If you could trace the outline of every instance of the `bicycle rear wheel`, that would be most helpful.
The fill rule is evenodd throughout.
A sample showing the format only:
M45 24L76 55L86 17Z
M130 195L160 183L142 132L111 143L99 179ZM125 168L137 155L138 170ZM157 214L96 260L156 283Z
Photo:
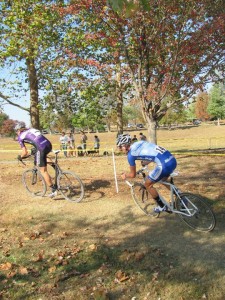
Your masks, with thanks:
M41 197L45 195L47 189L45 181L42 175L38 169L34 168L25 171L22 176L22 180L23 184L28 192L33 196L41 196Z
M81 202L84 197L84 186L81 180L76 174L69 171L63 171L63 172L59 174L57 181L58 186L58 190L61 192L65 199L66 199L73 202Z
M132 187L131 193L134 201L139 208L148 216L152 216L157 217L159 216L159 213L155 213L154 210L155 204L154 200L148 198L148 192L143 184L135 182Z
M206 232L211 231L215 228L216 222L216 220L213 212L209 206L207 205L202 197L189 193L181 193L176 199L176 206L177 210L178 210L184 214L179 214L179 217L190 227L198 231L201 231Z

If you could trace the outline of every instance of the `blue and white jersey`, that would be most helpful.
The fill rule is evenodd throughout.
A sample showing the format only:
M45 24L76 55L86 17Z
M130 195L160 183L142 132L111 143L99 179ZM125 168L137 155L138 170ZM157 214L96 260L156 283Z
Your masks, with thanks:
M140 141L133 144L132 145L129 151L127 156L129 165L131 166L135 166L135 161L138 160L143 160L151 162L155 162L158 166L161 166L168 163L170 161L174 159L174 157L169 151L164 148L157 145L156 144L145 141Z

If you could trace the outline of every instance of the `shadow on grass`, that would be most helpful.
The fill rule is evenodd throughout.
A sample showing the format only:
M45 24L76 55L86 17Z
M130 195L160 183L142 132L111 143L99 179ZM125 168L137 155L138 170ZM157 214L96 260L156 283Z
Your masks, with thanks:
M30 240L23 248L15 248L12 258L18 257L14 266L0 277L3 292L5 290L6 299L20 299L19 295L23 295L23 299L35 299L36 296L54 299L63 295L64 299L109 299L113 300L138 298L143 299L175 299L185 298L188 292L189 299L200 299L212 292L211 288L216 286L219 277L225 276L224 263L220 262L224 254L225 230L225 220L221 220L220 228L210 233L201 233L190 229L175 216L164 214L158 219L149 218L143 215L134 215L132 211L133 206L129 206L120 211L113 221L105 221L103 225L96 221L91 221L87 218L83 219L68 220L69 233L61 236L52 235L45 239ZM27 259L22 267L27 269L22 269L19 261L19 257L26 254ZM113 240L109 244L108 239L112 232L116 233ZM59 225L64 216L59 215L57 221ZM98 298L94 296L98 291L103 296ZM31 257L36 248L37 258ZM45 221L49 215L43 213ZM37 221L42 222L42 216ZM222 288L218 295L224 292ZM210 299L220 299L215 297Z
M217 196L216 200L209 197L204 197L213 209L217 220L217 225L214 231L207 233L198 232L188 228L176 215L161 214L159 219L148 218L134 209L134 204L129 202L114 215L109 204L108 215L93 217L93 213L88 205L84 205L88 210L86 215L81 217L72 214L68 216L57 210L53 214L46 210L29 221L36 225L46 223L45 228L39 236L23 240L21 232L12 237L10 232L2 232L2 240L4 255L0 260L2 274L0 276L0 289L4 295L3 299L80 299L84 300L101 299L120 300L136 299L156 300L160 298L165 300L176 299L208 299L219 300L224 299L225 291L224 281L225 275L224 249L225 239L224 193L222 188L218 193L214 192ZM182 192L196 192L201 185L206 188L214 184L213 179L217 178L220 183L216 188L224 185L225 176L221 162L213 161L203 166L200 160L193 162L194 168L199 173L193 173L193 165L188 166L185 159L183 163L184 176L176 180L182 187ZM106 180L94 180L84 185L89 195L87 199L93 201L107 196L111 182ZM104 199L98 203L99 211L104 203ZM15 228L20 221L16 219L14 223ZM2 264L10 261L13 266ZM12 250L7 253L9 246ZM23 245L17 242L21 240Z
M92 180L90 183L90 180L87 184L84 180L85 194L85 198L81 201L89 202L98 200L106 196L107 191L105 189L109 188L111 186L112 182L108 180Z

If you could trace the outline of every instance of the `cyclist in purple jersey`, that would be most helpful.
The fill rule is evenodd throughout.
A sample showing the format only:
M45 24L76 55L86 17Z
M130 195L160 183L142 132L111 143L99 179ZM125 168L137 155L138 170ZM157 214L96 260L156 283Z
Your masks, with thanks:
M157 191L153 186L157 182L161 180L166 180L169 176L175 169L177 165L176 159L169 151L164 148L152 143L145 141L141 141L131 144L131 138L129 134L123 134L118 136L117 141L117 146L121 151L127 155L128 162L130 166L130 173L124 173L121 175L122 179L130 178L134 178L136 175L136 160L142 161L142 165L154 162L156 166L149 174L146 179L145 184L146 188L158 205L155 209L155 212L168 211L166 207L161 200Z
M39 130L33 128L29 129L25 128L25 125L22 121L15 126L15 130L17 134L18 138L18 141L21 147L22 151L21 155L18 155L18 159L21 160L27 156L29 154L25 144L30 144L34 146L35 150L35 164L39 167L40 171L46 182L48 186L52 189L52 193L48 196L53 197L56 195L56 188L53 184L50 176L47 170L47 155L52 149L52 145L50 141L45 137L43 136Z

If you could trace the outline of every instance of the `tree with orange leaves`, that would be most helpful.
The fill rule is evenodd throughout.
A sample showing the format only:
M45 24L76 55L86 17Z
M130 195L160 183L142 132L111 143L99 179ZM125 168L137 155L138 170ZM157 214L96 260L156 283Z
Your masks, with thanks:
M142 1L129 1L132 5L126 8L126 1L118 1L122 4L117 11L107 3L114 2L103 0L87 1L74 0L67 12L75 15L78 24L71 36L75 38L76 45L82 43L86 45L84 53L85 57L92 56L103 66L120 66L120 80L123 84L129 79L135 92L135 98L141 106L144 119L148 127L149 136L151 141L156 142L156 124L165 114L168 109L186 101L206 84L211 81L216 81L220 79L215 71L217 69L224 73L224 56L225 46L224 36L225 20L222 0L217 0L213 2L209 0L190 1L176 0L172 1L162 0L149 0L147 9L143 8ZM115 79L117 72L109 68L109 76ZM83 36L79 31L82 26ZM75 37L78 32L79 40ZM94 54L93 49L98 51Z

